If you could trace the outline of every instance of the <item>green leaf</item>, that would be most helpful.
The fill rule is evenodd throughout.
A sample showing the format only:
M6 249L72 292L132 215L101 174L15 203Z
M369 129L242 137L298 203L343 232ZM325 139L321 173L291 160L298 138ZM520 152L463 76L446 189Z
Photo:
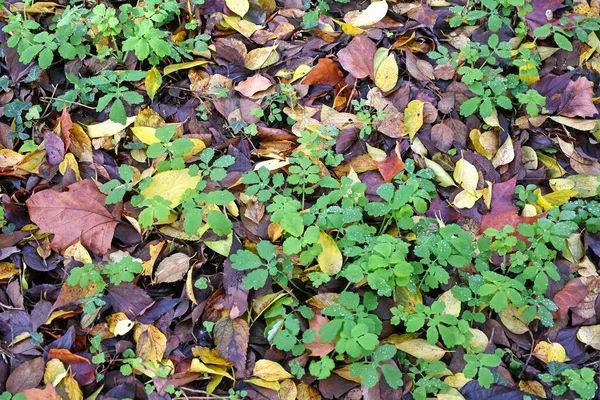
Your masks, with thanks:
M222 212L214 210L209 210L207 214L207 223L216 234L221 236L226 235L230 233L232 229L232 223Z
M232 267L237 270L243 271L260 267L263 263L261 259L255 254L248 250L240 250L236 253L231 255Z
M562 49L568 51L573 51L573 47L569 39L565 36L559 33L555 33L554 35L554 39L557 45Z
M495 294L490 302L490 306L494 311L498 312L508 308L508 302L507 297L505 293L501 291L500 291Z
M476 113L480 105L482 100L478 97L474 97L474 98L469 99L462 103L460 107L460 112L462 116L467 116L472 115Z
M381 368L383 375L386 381L391 388L396 389L403 386L402 374L399 369L395 366L390 364L382 364Z
M249 273L243 280L245 288L249 290L252 289L256 290L260 289L264 286L269 275L267 269L258 269Z
M120 99L116 99L113 103L110 110L109 115L110 119L115 122L125 125L127 122L127 117L125 109L123 104Z

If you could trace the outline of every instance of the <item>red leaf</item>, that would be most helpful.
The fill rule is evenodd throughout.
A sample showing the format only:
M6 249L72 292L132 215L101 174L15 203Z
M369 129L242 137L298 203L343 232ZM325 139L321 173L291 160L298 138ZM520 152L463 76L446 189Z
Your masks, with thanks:
M558 310L556 313L561 320L566 318L570 309L580 304L588 295L589 291L585 283L579 278L575 278L567 283L563 288L554 295L553 302L558 306Z
M518 208L513 204L512 199L514 195L517 178L516 176L507 181L493 185L492 194L491 212L483 215L480 231L483 232L489 228L494 228L500 230L507 225L511 225L516 228L521 223L529 224L533 223L546 214L542 214L531 217L525 217L518 215Z
M24 389L22 393L26 396L26 400L61 400L61 397L57 393L55 389L51 383L47 383L46 388L42 389L33 388L25 390Z
M70 145L70 131L73 125L72 120L65 104L61 115L59 119L60 127L61 137L65 145L65 149L68 149Z
M379 162L377 161L373 161L378 168L385 182L389 182L400 172L404 169L404 164L400 154L400 141L397 141L396 144L395 149L389 157L384 161Z
M328 58L320 58L318 63L307 75L301 83L305 85L317 85L321 84L333 87L339 82L345 78L342 72L339 68L336 62Z
M50 349L48 356L48 361L55 358L66 364L70 367L73 374L73 378L82 386L89 384L94 382L95 376L94 372L97 367L86 358L76 355L65 349Z
M105 254L110 248L115 229L119 221L114 218L104 207L106 195L101 194L93 180L83 180L67 187L68 191L62 193L49 189L38 192L31 196L26 202L32 221L39 226L42 231L54 234L51 245L60 252L80 240L83 245L93 252L101 256Z

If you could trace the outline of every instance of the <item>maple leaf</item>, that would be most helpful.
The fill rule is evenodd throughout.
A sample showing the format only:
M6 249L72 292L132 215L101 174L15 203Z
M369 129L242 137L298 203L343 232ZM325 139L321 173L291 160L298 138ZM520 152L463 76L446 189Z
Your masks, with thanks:
M36 193L29 198L26 203L30 213L31 220L40 227L41 231L54 234L51 244L53 248L62 253L66 248L80 240L83 245L91 251L101 256L107 253L110 248L115 229L119 221L104 207L106 195L101 194L93 180L84 180L68 186L68 191L61 193L51 189L47 189Z

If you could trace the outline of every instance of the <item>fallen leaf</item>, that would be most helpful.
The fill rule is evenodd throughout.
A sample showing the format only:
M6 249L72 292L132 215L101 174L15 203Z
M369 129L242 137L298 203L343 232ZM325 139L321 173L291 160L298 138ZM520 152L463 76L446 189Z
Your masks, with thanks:
M20 364L11 372L6 381L6 390L12 393L17 393L24 390L35 388L42 381L45 369L45 363L43 357L39 357L25 361Z
M31 196L26 202L32 221L38 225L42 231L54 234L51 244L57 251L62 252L71 245L79 241L92 252L102 256L107 253L110 248L115 229L119 221L110 213L106 209L104 205L106 196L99 191L94 181L86 179L68 186L66 191L62 193L49 189L38 192Z
M249 51L245 58L244 64L247 69L254 70L258 70L272 65L279 61L279 55L277 51L277 45L259 48Z
M38 389L34 388L23 390L22 392L25 396L26 400L61 400L61 397L57 393L55 389L49 382L44 389Z
M342 255L335 240L328 234L320 230L319 234L319 238L317 242L322 248L322 252L317 257L317 261L321 270L322 271L329 275L335 275L341 270L343 262Z
M566 358L566 352L564 348L561 344L557 343L551 343L544 341L540 341L536 346L532 354L545 363L552 362L565 362Z
M303 78L302 84L307 85L317 85L321 84L334 87L345 78L337 63L333 60L329 58L319 58L317 65Z
M398 343L389 342L397 347L396 348L412 356L423 360L429 362L439 361L446 353L446 351L436 345L432 345L424 339L411 339Z
M190 257L183 253L177 253L163 259L156 269L154 281L157 283L167 283L176 282L182 280L188 271L189 269Z
M227 317L218 320L215 324L214 329L214 333L217 344L217 348L226 360L234 364L237 371L236 376L244 377L246 375L245 371L249 337L249 328L247 322L240 318L232 320Z
M408 105L404 112L404 124L411 140L412 140L423 124L423 102L419 100L412 100Z
M143 190L139 193L146 199L149 199L155 196L159 196L166 200L170 201L170 207L173 208L177 207L181 202L182 197L186 190L194 188L201 180L200 174L196 176L191 176L188 169L182 169L180 170L172 170L158 173L152 177L151 183Z
M274 382L292 378L293 376L289 373L278 363L268 360L263 359L256 362L252 375L260 378L266 381Z
M154 361L158 362L162 360L166 349L167 339L165 335L156 327L152 325L137 324L134 330L133 336L136 343L136 356L141 358L144 361Z
M359 11L353 11L346 13L344 17L344 21L349 24L356 27L364 27L368 26L373 25L380 21L384 18L387 13L388 9L388 5L386 1L378 1L370 4L365 10Z
M248 0L226 0L226 4L229 9L241 17L244 17L249 10L250 6L250 4Z
M577 338L583 343L597 350L600 350L600 325L593 325L591 326L584 326L580 327L577 333Z
M156 93L162 84L162 77L160 73L156 68L157 67L152 67L147 73L145 80L145 85L146 91L150 99L154 99Z
M592 117L598 113L593 101L593 92L594 84L585 77L580 77L575 81L569 81L569 82L563 96L562 104L559 108L559 114L565 117Z
M352 41L343 49L338 52L338 59L342 67L356 78L361 79L369 77L374 81L374 56L377 49L375 44L365 35L354 36Z
M395 56L392 52L386 56L376 69L374 79L376 86L384 92L391 91L397 84L399 75L399 71ZM406 120L406 113L405 115L405 122Z
M108 137L116 135L124 130L135 121L136 117L129 117L124 125L110 120L107 120L101 123L90 125L87 128L88 134L90 138L95 138Z

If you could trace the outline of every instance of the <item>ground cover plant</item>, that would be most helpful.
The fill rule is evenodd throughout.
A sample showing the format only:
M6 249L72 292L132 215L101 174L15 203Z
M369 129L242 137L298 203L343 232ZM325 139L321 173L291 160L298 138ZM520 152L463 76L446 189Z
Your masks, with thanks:
M0 0L0 399L300 399L598 399L600 335L600 129L599 118L600 3L595 0L372 1L222 0L69 1L47 2Z

